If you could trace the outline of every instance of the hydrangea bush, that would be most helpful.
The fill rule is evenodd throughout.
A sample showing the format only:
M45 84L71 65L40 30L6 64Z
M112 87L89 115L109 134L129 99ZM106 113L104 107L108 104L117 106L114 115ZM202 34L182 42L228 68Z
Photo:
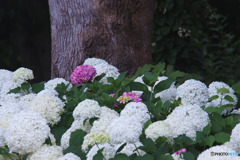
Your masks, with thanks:
M117 68L101 59L89 58L83 64L75 69L71 77L71 82L61 78L56 78L44 83L29 84L28 81L34 77L32 71L23 67L13 72L5 70L0 70L0 119L0 160L71 160L168 160L177 160L240 159L236 154L240 153L239 118L240 114L237 96L240 96L240 82L231 87L223 82L213 82L208 86L199 80L187 79L183 72L175 71L171 67L161 63L157 65L147 65L139 68L135 75L126 78L126 71L120 74ZM220 156L211 154L220 153L232 154Z

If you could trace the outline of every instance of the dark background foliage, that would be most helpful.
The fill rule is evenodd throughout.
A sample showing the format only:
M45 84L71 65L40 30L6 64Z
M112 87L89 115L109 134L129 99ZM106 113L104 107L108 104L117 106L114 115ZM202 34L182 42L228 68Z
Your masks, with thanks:
M155 0L155 11L153 31L153 63L164 62L171 65L174 65L175 69L181 70L188 73L194 73L200 76L201 80L208 84L212 81L223 81L231 85L239 81L240 77L239 66L240 56L239 52L240 20L239 14L240 6L240 0L222 0L218 1L208 0ZM35 74L35 81L42 81L50 79L50 61L51 57L50 52L50 23L48 5L48 0L2 0L0 3L0 57L0 68L8 69L12 71L22 66L32 69Z

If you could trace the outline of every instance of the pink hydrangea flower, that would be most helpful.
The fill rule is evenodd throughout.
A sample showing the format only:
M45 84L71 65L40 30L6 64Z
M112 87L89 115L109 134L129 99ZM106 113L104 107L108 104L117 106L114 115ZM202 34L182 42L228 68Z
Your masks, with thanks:
M80 85L85 83L93 79L96 74L96 70L93 66L85 65L81 65L77 67L76 67L73 73L72 73L70 77L72 84L80 84Z
M131 100L134 102L142 102L142 98L141 100L140 95L134 92L124 92L122 96L118 97L117 101L120 103L126 104L125 103Z
M187 151L186 148L182 148L184 149L179 150L173 154L178 154L178 155Z

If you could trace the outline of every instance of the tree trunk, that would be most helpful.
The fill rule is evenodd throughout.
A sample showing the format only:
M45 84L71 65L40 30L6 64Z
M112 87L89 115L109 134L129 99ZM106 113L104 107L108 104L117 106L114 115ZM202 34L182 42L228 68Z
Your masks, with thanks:
M52 78L61 77L68 80L75 67L82 64L84 60L90 57L102 58L118 68L120 72L127 70L130 75L135 72L138 66L141 66L147 63L151 63L151 34L154 6L154 0L49 0L51 24L52 48L52 63L51 70Z

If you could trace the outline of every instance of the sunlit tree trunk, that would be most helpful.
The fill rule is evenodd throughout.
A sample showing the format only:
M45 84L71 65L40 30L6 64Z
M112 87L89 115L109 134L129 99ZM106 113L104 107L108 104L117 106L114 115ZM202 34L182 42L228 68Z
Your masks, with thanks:
M153 18L154 4L154 0L49 0L51 24L52 50L52 63L51 70L52 78L58 77L62 77L69 80L70 75L76 66L80 65L89 57L95 57L104 59L118 68L121 72L128 70L130 75L135 72L138 66L141 66L147 63L151 63L151 31Z

